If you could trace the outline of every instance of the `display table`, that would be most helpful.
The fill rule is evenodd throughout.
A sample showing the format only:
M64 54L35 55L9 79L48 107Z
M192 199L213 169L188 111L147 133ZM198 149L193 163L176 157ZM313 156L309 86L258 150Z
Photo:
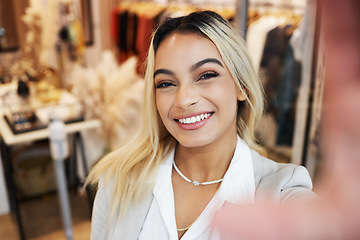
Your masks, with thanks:
M19 229L19 234L21 239L25 239L25 236L19 208L19 200L17 196L13 176L13 168L11 162L11 150L13 147L42 140L45 140L49 138L49 131L47 127L20 133L15 133L9 124L9 122L4 118L5 112L5 108L0 104L0 131L1 153L5 168L4 168L8 191L11 209L15 214ZM71 164L75 166L81 163L86 177L87 176L88 170L84 146L81 134L82 131L101 127L101 122L95 119L93 120L78 120L75 122L65 124L65 130L67 134L73 138L73 146L70 160ZM77 155L81 155L81 161L78 162Z
M16 191L14 181L12 175L13 170L11 165L10 152L12 146L23 144L30 142L34 142L39 140L48 139L49 135L49 131L47 128L19 134L13 134L9 126L3 117L3 116L0 112L0 126L1 144L1 148L2 158L4 162L6 174L5 174L9 190L11 209L15 212L20 234L21 239L25 239L25 236L21 219L19 207L19 203L16 195ZM66 132L70 135L74 135L74 140L75 152L80 150L85 177L88 172L85 154L85 151L81 135L81 131L100 127L100 120L87 120L74 123L66 124L65 127ZM74 155L76 156L76 152Z
M0 134L6 145L9 146L31 142L39 140L47 139L49 136L49 132L47 128L32 131L24 133L18 134L14 134L6 121L3 116L0 109ZM68 134L79 132L83 130L87 130L92 128L96 128L101 126L100 120L84 120L78 122L66 124L65 129Z

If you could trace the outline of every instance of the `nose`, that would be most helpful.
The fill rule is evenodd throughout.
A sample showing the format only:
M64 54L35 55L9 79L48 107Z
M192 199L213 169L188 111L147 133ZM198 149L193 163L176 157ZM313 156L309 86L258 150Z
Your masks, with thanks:
M199 95L197 90L193 83L187 83L185 84L181 84L178 89L176 93L175 106L185 109L197 103L199 99Z

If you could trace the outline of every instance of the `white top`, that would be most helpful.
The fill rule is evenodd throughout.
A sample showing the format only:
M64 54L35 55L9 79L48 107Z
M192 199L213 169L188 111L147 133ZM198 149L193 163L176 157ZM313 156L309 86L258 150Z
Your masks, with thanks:
M211 220L213 215L225 202L229 202L233 204L245 204L254 203L255 189L255 184L253 167L250 150L246 143L238 137L235 151L228 170L225 175L222 183L217 193L210 202L195 222L180 239L185 240L189 240L193 239L200 240L217 240L221 238L211 226ZM159 169L155 185L153 191L154 197L138 240L151 239L156 239L177 240L178 238L175 215L174 196L171 180L172 170L172 164L174 157L174 149L168 156L162 164Z
M206 217L217 209L214 206L220 207L219 202L227 201L233 203L250 202L254 201L254 190L253 181L256 189L255 196L255 202L270 201L277 203L300 202L305 199L314 198L315 194L311 191L312 187L312 183L308 173L304 167L291 164L283 164L277 163L259 155L256 151L250 150L241 139L237 145L230 167L220 188L217 195L204 211L199 219L188 231L182 238L187 239L195 238L195 232L199 233L196 239L219 239L209 227L209 223ZM145 197L141 204L131 204L128 208L125 218L120 217L113 219L110 218L110 211L111 201L114 191L114 181L106 182L104 177L100 177L97 193L95 198L92 217L91 236L91 240L117 240L122 239L126 240L137 239L175 239L176 235L174 211L174 205L173 192L170 184L171 176L171 162L173 157L173 153L161 166L156 185L153 191ZM168 188L169 192L165 192Z
M249 27L247 33L247 37L246 41L250 56L251 56L254 64L254 67L258 70L260 67L261 61L268 32L280 25L286 23L286 18L284 17L269 16L265 16L252 23Z

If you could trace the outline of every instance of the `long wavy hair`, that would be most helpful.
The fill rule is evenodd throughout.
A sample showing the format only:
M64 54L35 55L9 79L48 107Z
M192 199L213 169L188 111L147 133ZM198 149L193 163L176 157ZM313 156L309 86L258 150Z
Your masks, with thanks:
M110 210L112 218L119 213L123 217L131 203L140 203L151 190L159 166L168 152L175 147L176 141L167 130L162 122L157 110L155 100L155 88L153 80L155 55L162 41L172 33L196 34L210 40L217 48L227 68L236 84L246 97L245 101L238 102L237 123L237 133L252 149L262 152L261 148L256 143L254 136L254 129L263 112L264 105L263 90L256 70L253 65L244 41L231 24L219 15L211 11L193 12L186 16L168 19L164 22L154 31L149 49L145 77L144 107L142 112L143 116L142 126L137 135L130 141L122 147L108 154L93 167L87 179L87 183L95 183L102 177L105 183L112 182L112 196L110 204Z

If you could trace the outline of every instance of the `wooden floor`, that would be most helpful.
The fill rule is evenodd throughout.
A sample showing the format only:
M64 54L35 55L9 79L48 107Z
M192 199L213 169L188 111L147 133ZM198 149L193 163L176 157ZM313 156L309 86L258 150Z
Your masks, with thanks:
M50 194L43 197L25 201L20 203L20 209L23 222L26 239L43 240L64 240L66 239L63 227L60 208L59 209L58 198L56 194ZM73 235L75 240L88 240L90 233L90 210L88 202L85 196L81 196L80 194L71 193L70 196L71 209L72 213ZM16 240L20 239L18 233L17 223L14 214L7 214L3 215L0 215L0 240Z

